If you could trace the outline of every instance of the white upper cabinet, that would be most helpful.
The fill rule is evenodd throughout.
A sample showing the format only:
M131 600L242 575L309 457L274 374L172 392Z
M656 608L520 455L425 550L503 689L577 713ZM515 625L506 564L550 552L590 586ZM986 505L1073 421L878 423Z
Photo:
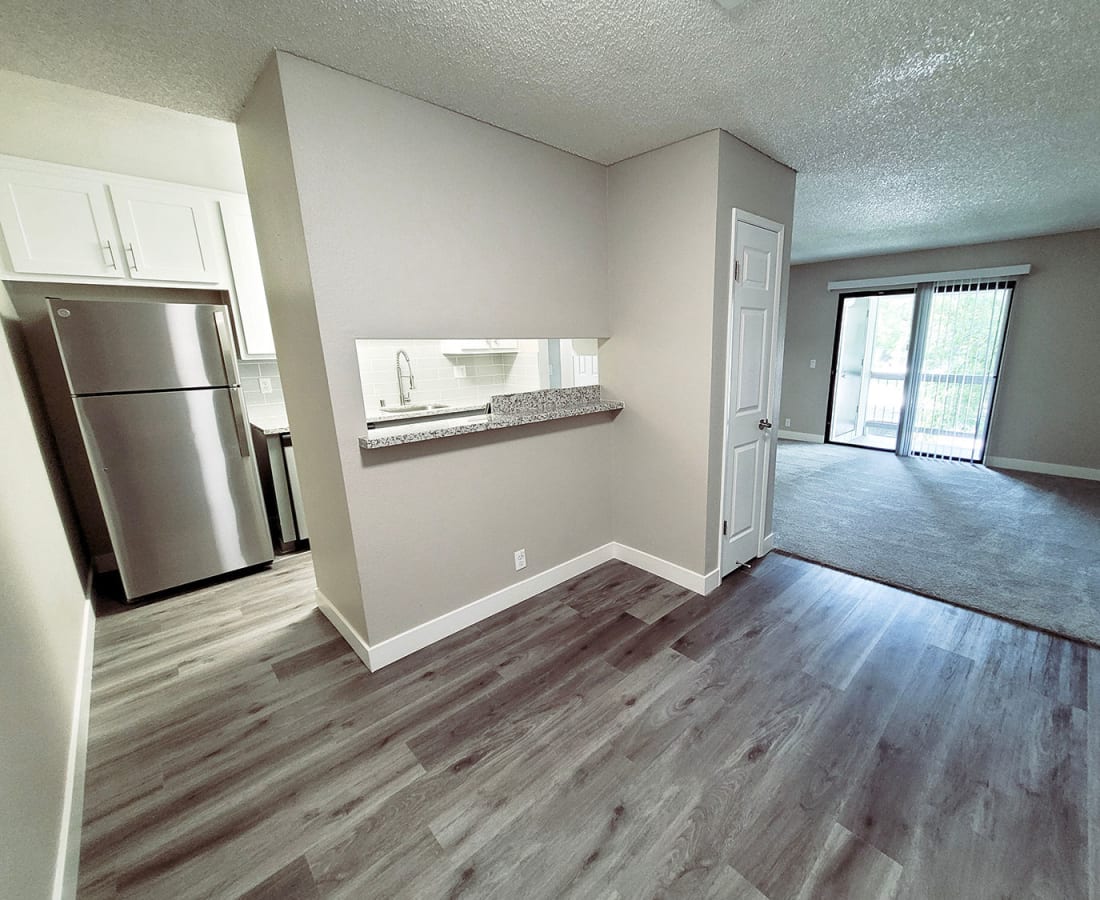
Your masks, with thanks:
M513 353L518 351L518 340L504 339L466 339L464 340L447 340L441 341L441 352L446 355L465 355L507 353Z
M0 224L13 272L44 275L89 276L97 278L121 278L125 276L122 249L115 231L104 182L97 178L4 169L0 169Z
M219 200L220 213L231 267L233 304L241 358L274 357L275 350L254 230L248 203L244 197L232 197Z
M249 206L244 195L10 156L0 156L0 280L96 284L109 283L148 287L198 288L228 291L234 315L240 358L274 358L275 351Z
M122 238L127 266L133 279L201 283L216 283L222 280L209 199L206 195L183 188L140 186L112 183L110 189Z

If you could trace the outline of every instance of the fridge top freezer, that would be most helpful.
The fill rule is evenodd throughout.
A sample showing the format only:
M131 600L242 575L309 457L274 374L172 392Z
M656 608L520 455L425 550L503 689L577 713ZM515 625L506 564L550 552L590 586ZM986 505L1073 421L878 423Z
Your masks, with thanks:
M127 598L141 597L199 580L272 561L273 549L250 441L226 308L214 305L168 304L137 301L74 301L49 300L52 324L72 395L72 402Z
M149 301L68 300L49 298L49 310L71 394L79 395L183 389L233 385L239 383L227 308L211 304L164 303Z

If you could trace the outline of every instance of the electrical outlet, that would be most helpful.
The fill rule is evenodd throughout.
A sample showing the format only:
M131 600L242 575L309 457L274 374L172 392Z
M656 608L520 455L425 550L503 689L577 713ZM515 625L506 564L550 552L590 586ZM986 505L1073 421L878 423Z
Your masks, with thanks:
M815 369L816 367L816 359L811 359L809 365L811 369Z
M525 547L514 552L515 571L519 571L525 568L527 564Z
M259 386L262 394L269 394L273 393L273 387L271 378L262 378L259 379Z
M784 423L784 427L788 429L791 425L791 419L789 418L785 418Z

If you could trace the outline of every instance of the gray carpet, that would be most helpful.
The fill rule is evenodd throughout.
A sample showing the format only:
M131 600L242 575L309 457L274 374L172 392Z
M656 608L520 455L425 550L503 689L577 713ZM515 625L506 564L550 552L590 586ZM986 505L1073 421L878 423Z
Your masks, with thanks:
M968 464L910 458L864 449L781 441L778 448L774 527L777 549L857 574L1095 644L1100 644L1100 482L989 469Z

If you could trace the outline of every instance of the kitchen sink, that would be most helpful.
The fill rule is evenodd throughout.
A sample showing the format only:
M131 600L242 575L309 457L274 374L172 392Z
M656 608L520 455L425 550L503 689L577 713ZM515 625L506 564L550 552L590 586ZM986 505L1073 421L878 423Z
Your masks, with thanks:
M396 407L388 407L380 408L379 412L385 414L401 414L411 412L419 412L426 411L441 410L449 408L449 404L441 403L428 403L426 404L408 404Z

